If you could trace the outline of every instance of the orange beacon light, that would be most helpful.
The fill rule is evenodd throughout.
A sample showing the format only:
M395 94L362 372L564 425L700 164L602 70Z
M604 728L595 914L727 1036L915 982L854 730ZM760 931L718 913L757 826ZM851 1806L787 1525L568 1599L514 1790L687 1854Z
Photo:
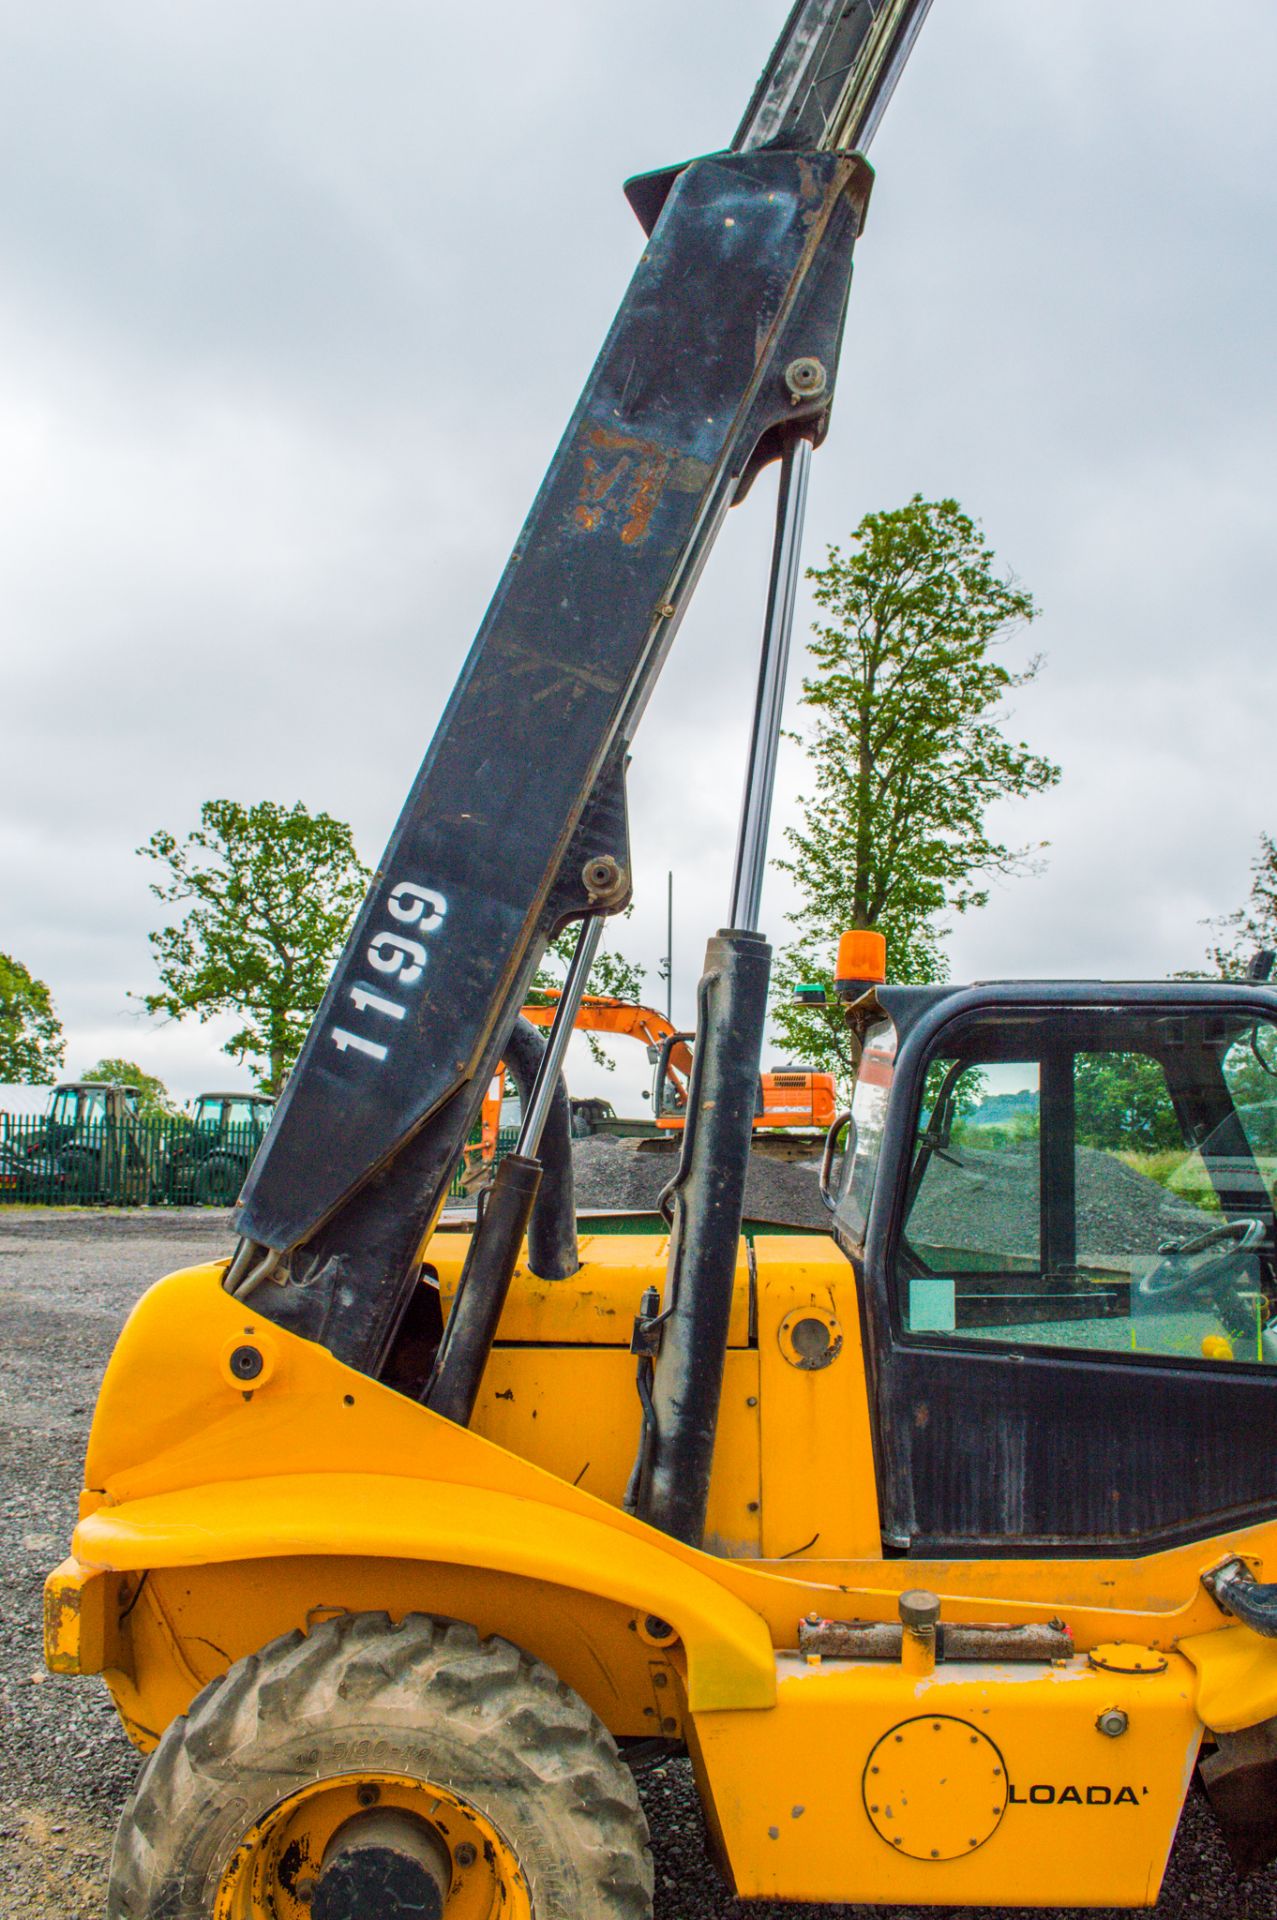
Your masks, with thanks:
M884 935L873 929L852 929L843 933L839 941L835 971L834 990L839 997L855 997L872 986L886 983L886 943Z

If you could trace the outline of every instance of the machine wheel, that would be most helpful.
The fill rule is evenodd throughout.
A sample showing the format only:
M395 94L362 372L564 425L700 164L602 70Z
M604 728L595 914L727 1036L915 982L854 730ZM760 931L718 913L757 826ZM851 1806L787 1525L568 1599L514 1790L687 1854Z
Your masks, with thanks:
M369 1612L324 1622L307 1635L295 1631L228 1669L172 1724L143 1768L116 1832L108 1902L111 1920L435 1920L650 1920L652 1875L647 1828L630 1774L602 1723L548 1668L499 1638L482 1640L471 1626L415 1615L394 1626L386 1614Z
M244 1177L244 1169L239 1162L224 1155L212 1155L199 1168L195 1182L195 1197L199 1204L230 1206L237 1200Z
M74 1202L86 1203L98 1200L102 1196L103 1184L100 1152L96 1149L73 1145L63 1149L58 1156L57 1165L62 1178L64 1196Z

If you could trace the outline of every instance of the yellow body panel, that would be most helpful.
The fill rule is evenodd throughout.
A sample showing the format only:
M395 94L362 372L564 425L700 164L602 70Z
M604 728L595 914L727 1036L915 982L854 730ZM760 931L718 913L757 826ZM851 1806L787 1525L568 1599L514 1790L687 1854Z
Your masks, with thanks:
M1179 1646L1198 1672L1197 1707L1204 1723L1216 1732L1235 1732L1277 1715L1277 1641L1261 1638L1239 1623L1205 1634L1185 1638Z
M146 1751L200 1690L233 1663L295 1628L307 1629L340 1613L387 1612L396 1620L413 1613L432 1613L469 1622L483 1635L499 1634L536 1653L618 1734L641 1737L682 1735L685 1722L681 1646L663 1647L644 1631L646 1616L577 1588L570 1589L457 1564L327 1553L204 1564L149 1573L129 1613L126 1662L103 1673L130 1738ZM769 1652L766 1683L774 1684ZM95 1576L108 1585L116 1576Z
M1095 1673L1079 1658L1058 1667L954 1664L919 1679L893 1663L828 1662L814 1667L795 1655L780 1655L777 1706L767 1713L697 1715L690 1736L701 1790L731 1883L744 1896L835 1901L970 1905L1144 1905L1155 1900L1202 1731L1193 1707L1193 1669L1176 1655L1158 1676ZM1105 1738L1095 1723L1114 1706L1128 1713L1129 1729L1118 1738Z
M119 1658L119 1638L116 1626L118 1606L109 1604L115 1597L115 1586L79 1564L74 1558L68 1558L47 1577L44 1590L44 1648L46 1664L51 1673L68 1675L102 1672Z
M670 1244L667 1237L581 1233L579 1240L580 1272L567 1282L541 1280L524 1263L519 1267L502 1317L500 1337L504 1342L550 1346L610 1346L629 1351L634 1316L637 1310L636 1271L664 1273ZM427 1242L421 1254L437 1277L445 1309L452 1303L470 1241L469 1230L441 1229ZM750 1267L743 1243L736 1269L728 1334L729 1349L749 1346L750 1306ZM803 1236L796 1236L785 1245L801 1244ZM822 1249L831 1242L815 1241Z
M132 1738L147 1748L208 1680L278 1635L341 1611L437 1612L507 1636L548 1663L618 1735L687 1737L718 1844L741 1891L794 1898L1137 1904L1154 1897L1202 1727L1248 1726L1277 1710L1277 1655L1243 1628L1225 1628L1199 1577L1229 1552L1243 1551L1260 1577L1277 1575L1277 1524L1130 1560L883 1560L854 1276L832 1243L808 1236L759 1242L754 1272L740 1259L710 1506L710 1552L684 1547L619 1509L639 1429L628 1335L640 1294L664 1262L664 1241L603 1235L583 1244L583 1274L558 1287L519 1272L470 1430L457 1427L255 1315L223 1291L221 1263L169 1276L139 1302L112 1357L94 1420L73 1559L51 1576L47 1600L49 1662L56 1672L103 1671ZM1060 1667L944 1665L922 1675L895 1663L806 1662L793 1653L802 1616L892 1621L903 1589L932 1588L949 1622L1068 1622L1080 1657ZM958 1721L1007 1756L1007 1804L987 1832L957 1833L977 1804L946 1784L912 1803L926 1858L886 1840L859 1791L874 1743L930 1711L959 1751ZM1114 1640L1168 1651L1157 1674L1094 1673L1080 1655ZM464 1237L441 1232L426 1251L447 1304L464 1254ZM229 1353L247 1339L261 1350L265 1366L250 1389L230 1371ZM1095 1715L1117 1704L1130 1714L1130 1730L1114 1742L1096 1732ZM1020 1785L1079 1789L1080 1798L1015 1800ZM1099 1790L1138 1786L1136 1807Z
M481 1573L536 1582L548 1607L560 1593L578 1589L615 1604L627 1617L648 1612L676 1626L686 1667L689 1707L768 1706L774 1697L773 1646L761 1619L696 1566L667 1552L650 1529L609 1525L587 1512L554 1509L532 1498L477 1487L386 1476L331 1474L320 1481L303 1475L218 1482L101 1509L81 1522L74 1537L76 1559L85 1567L120 1572L272 1559L362 1556L461 1566Z
M706 1547L717 1556L785 1559L797 1553L841 1560L878 1555L879 1525L854 1276L832 1242L816 1236L770 1236L756 1244L754 1283L743 1251L737 1270L706 1532ZM629 1340L639 1296L654 1267L663 1273L668 1244L664 1238L597 1235L581 1239L582 1273L565 1285L518 1273L476 1407L473 1429L619 1507L639 1443L639 1412ZM841 1344L835 1362L813 1371L797 1365L784 1323L810 1310L836 1323ZM469 1236L441 1232L426 1250L446 1307L454 1294Z
M613 1507L620 1507L640 1439L640 1409L635 1387L635 1363L627 1349L548 1348L532 1353L523 1348L497 1347L490 1358L474 1417L474 1429L507 1451L533 1460L552 1474ZM733 1425L733 1444L717 1453L711 1483L706 1544L714 1554L757 1557L762 1549L760 1517L763 1497L758 1406L759 1370L757 1353L733 1350L726 1357L722 1415ZM605 1406L611 1417L590 1417Z

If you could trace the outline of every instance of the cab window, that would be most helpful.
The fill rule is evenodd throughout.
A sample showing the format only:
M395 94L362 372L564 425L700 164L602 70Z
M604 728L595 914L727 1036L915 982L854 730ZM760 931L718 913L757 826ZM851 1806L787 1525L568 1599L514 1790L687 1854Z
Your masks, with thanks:
M916 1123L903 1227L895 1252L894 1285L901 1327L908 1335L1265 1365L1277 1362L1274 1196L1277 1191L1277 1030L1239 1011L1126 1009L985 1017L961 1027L928 1064Z

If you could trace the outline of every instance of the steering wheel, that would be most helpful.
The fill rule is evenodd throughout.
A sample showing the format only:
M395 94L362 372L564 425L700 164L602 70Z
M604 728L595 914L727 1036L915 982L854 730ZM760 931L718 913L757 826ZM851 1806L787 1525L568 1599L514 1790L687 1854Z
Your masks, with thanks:
M1138 1294L1145 1299L1178 1299L1218 1287L1221 1282L1241 1277L1243 1258L1263 1241L1266 1223L1255 1217L1238 1217L1178 1243L1170 1243L1159 1249L1163 1260L1138 1281Z

